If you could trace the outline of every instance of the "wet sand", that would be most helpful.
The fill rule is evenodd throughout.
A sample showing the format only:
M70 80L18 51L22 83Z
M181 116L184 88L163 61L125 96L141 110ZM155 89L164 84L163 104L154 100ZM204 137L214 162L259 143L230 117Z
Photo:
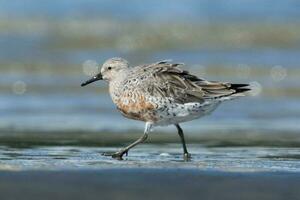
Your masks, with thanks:
M300 174L281 172L232 173L228 172L208 171L189 169L177 169L173 168L165 169L134 168L130 169L120 169L82 170L56 171L33 171L11 172L0 172L0 199L10 199L51 200L70 199L74 200L85 199L128 199L132 200L145 199L201 199L246 200L255 199L264 200L299 199L300 193L299 189L300 181Z

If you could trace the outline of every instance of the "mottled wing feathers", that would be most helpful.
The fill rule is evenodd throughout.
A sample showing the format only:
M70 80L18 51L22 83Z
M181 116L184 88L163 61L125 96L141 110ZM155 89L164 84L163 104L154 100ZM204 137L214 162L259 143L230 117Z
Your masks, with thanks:
M215 99L224 97L243 92L250 89L243 88L249 85L243 84L234 84L218 82L210 82L199 78L180 68L184 64L175 63L171 63L166 60L151 64L139 66L132 68L132 72L128 79L140 79L138 83L140 88L145 92L152 96L160 97L167 98L165 97L171 98L176 102L180 103L197 102L202 102L208 99Z
M167 97L172 99L176 102L184 103L191 102L202 102L202 97L201 88L191 80L198 81L202 80L190 74L186 71L180 68L183 64L177 63L170 63L167 61L161 61L159 62L148 65L138 67L138 74L146 77L142 84L144 89L146 89L149 94L153 96L167 98Z

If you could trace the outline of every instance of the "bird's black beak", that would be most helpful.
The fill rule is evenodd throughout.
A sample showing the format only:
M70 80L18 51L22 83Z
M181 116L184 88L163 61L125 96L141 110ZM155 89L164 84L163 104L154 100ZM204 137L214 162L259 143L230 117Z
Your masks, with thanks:
M98 74L85 82L81 84L82 87L87 85L91 83L96 81L101 80L103 79L101 73Z

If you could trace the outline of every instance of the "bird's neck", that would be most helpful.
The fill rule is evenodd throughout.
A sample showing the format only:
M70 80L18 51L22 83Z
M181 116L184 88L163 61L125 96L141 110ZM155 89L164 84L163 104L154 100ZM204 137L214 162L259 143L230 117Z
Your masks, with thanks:
M127 71L123 71L125 72L120 73L109 82L109 92L111 97L114 102L118 101L119 98L122 93L124 81L125 81L128 75Z

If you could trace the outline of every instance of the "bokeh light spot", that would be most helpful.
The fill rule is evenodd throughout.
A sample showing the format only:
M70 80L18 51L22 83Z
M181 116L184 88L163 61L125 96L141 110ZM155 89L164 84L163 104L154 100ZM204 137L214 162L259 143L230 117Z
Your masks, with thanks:
M27 86L25 82L21 81L17 81L15 82L14 82L12 86L12 90L14 94L21 95L25 93L26 91Z
M271 71L270 72L271 78L275 81L281 81L285 79L287 75L287 70L283 67L279 65L272 67Z
M98 70L98 63L94 60L86 60L82 65L83 69L83 73L89 76L95 76L93 75L97 74Z
M251 90L249 93L250 95L255 96L259 95L262 91L262 87L261 84L255 81L253 82L251 82L249 83Z

